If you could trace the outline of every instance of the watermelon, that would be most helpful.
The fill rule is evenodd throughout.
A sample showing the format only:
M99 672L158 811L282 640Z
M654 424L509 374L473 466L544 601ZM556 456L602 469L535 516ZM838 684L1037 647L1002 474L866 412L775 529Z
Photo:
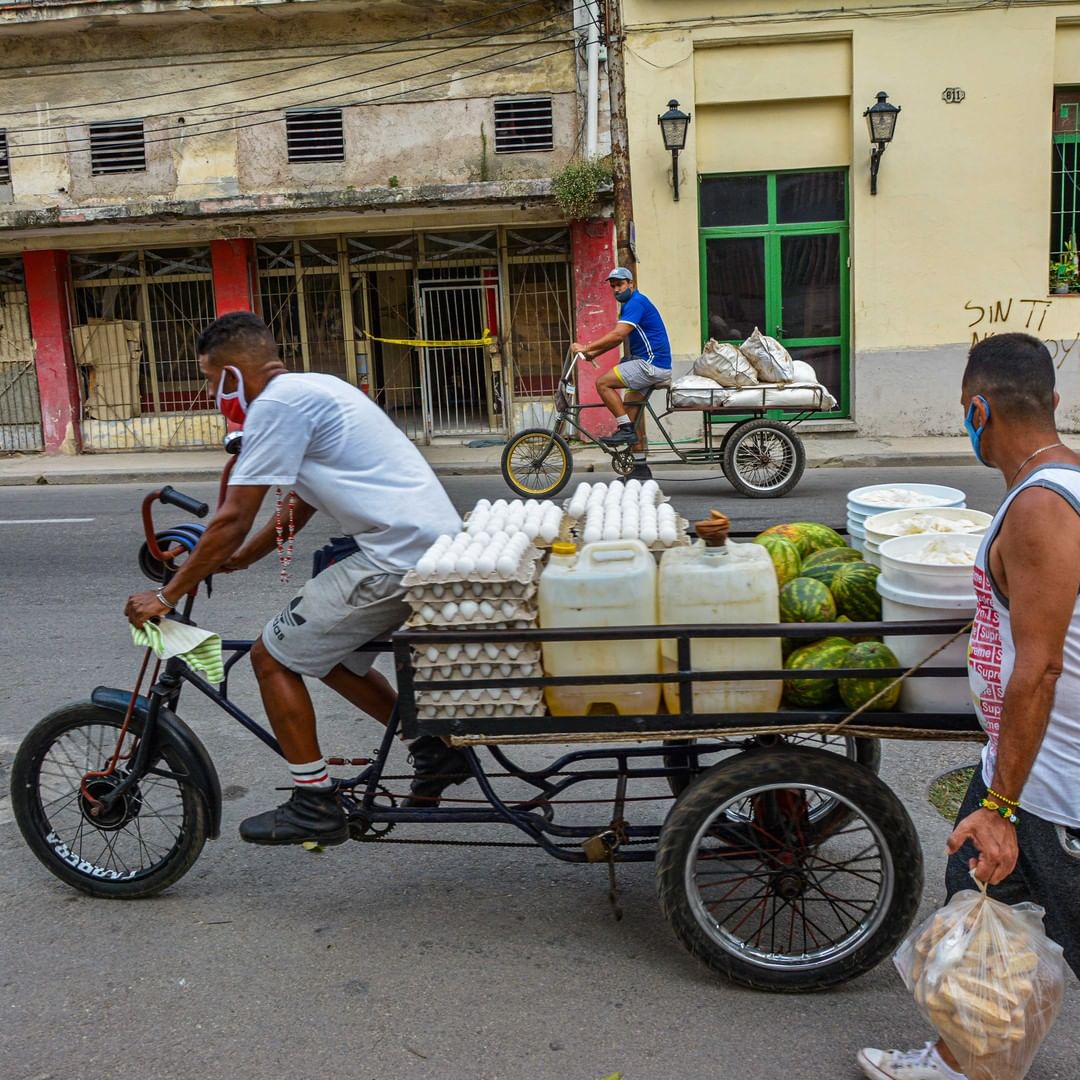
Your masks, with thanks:
M803 562L803 570L827 563L842 563L864 561L861 553L850 547L845 546L822 549L814 552L807 556Z
M787 540L796 546L801 558L811 553L810 545L804 533L794 525L788 524L781 524L770 527L758 535L754 540L760 540L767 537L775 536Z
M758 537L779 536L795 544L801 557L805 558L819 550L846 547L843 537L827 526L810 522L800 522L776 525L764 530Z
M786 660L784 666L788 670L822 670L842 668L848 666L846 661L853 648L849 642L840 637L829 637L796 649ZM803 707L820 707L826 705L836 692L836 680L826 679L787 679L784 683L784 697L790 704Z
M898 668L902 666L891 650L880 642L865 642L852 646L842 667L855 668ZM838 680L841 698L849 709L859 708L874 695L894 681L894 677L870 678L845 677ZM899 701L901 689L899 683L870 706L870 711L886 711L895 709Z
M842 567L850 564L842 562L818 562L818 563L802 570L800 575L820 582L831 589L832 580L837 571Z
M753 542L765 548L768 552L773 563L779 587L799 576L801 563L799 552L793 543L779 536L772 536L757 537Z
M879 568L864 562L854 562L841 565L834 574L829 586L840 613L847 615L851 620L859 622L880 621L882 617L881 599L876 588L876 582L880 572Z
M825 585L811 578L797 577L780 588L779 601L780 622L785 623L829 622L834 621L837 613L833 596Z

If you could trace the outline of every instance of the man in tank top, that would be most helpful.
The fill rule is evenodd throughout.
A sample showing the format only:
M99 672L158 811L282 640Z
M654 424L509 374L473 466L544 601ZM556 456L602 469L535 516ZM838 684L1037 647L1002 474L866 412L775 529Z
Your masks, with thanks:
M1032 336L1013 333L990 337L972 348L963 379L961 402L972 447L979 462L1000 471L1008 490L978 550L974 572L977 609L970 640L968 666L973 701L988 740L947 845L950 856L946 876L947 895L972 886L971 868L996 899L1012 904L1030 900L1045 908L1046 933L1063 947L1067 964L1080 975L1080 547L1080 457L1061 442L1053 415L1058 403L1053 362L1044 344ZM875 1080L964 1080L954 1057L942 1040L915 1051L862 1049L856 1057L864 1075Z

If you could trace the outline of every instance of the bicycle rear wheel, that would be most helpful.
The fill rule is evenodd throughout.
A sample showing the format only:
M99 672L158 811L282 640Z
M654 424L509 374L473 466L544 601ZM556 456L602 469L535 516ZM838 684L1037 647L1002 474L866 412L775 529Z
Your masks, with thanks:
M172 743L163 739L152 752L148 772L106 812L96 818L81 786L86 773L104 770L117 747L123 718L118 714L89 703L66 707L44 718L24 737L12 769L12 806L17 823L30 849L49 871L69 885L96 897L130 899L152 896L179 880L197 859L208 835L208 812L201 792L188 781L183 757ZM133 717L113 776L89 779L87 786L91 797L101 798L125 779L143 729L142 717Z
M573 464L569 446L561 436L548 429L534 428L520 431L510 438L502 454L501 469L504 480L515 493L524 498L552 498L565 487L571 477Z

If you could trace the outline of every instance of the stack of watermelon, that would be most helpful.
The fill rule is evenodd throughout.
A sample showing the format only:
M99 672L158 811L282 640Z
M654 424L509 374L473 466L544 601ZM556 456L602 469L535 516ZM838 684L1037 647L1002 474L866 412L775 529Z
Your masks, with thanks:
M865 622L881 620L881 601L876 589L878 568L862 560L861 554L848 546L837 531L819 523L801 522L772 526L753 540L767 549L773 562L780 590L780 622L801 623L848 621ZM899 667L896 656L876 638L847 638L831 636L805 644L785 640L785 668L790 670ZM838 693L846 706L856 709L891 680L867 678L785 680L785 699L794 706L825 707L832 703ZM874 711L896 708L900 690L899 685L872 705Z

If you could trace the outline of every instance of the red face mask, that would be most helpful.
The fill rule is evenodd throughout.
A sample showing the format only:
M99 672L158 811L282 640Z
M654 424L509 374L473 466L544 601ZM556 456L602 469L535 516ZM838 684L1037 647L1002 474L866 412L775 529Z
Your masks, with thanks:
M228 365L224 367L216 394L216 406L225 418L235 424L242 425L247 414L248 406L244 390L243 380L240 371L234 366ZM234 375L237 384L236 389L228 393L224 392L225 378L228 371Z

